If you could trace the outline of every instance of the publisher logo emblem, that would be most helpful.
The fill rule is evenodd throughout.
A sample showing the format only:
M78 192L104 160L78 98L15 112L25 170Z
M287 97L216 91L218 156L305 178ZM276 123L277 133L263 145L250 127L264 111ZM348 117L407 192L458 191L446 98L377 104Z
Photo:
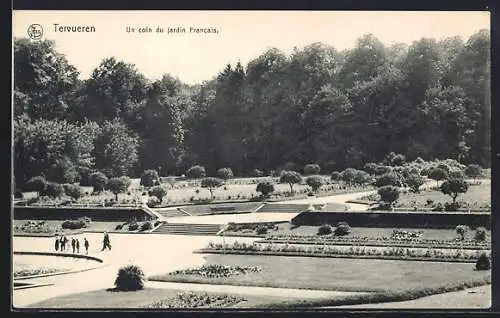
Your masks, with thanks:
M27 32L30 39L37 40L41 39L41 38L43 34L43 29L41 25L37 24L31 24L28 28Z

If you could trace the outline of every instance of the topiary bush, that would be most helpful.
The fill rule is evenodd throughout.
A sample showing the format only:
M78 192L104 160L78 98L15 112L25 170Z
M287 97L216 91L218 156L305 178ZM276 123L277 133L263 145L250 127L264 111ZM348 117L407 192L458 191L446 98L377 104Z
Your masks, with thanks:
M476 270L490 270L491 268L490 259L486 253L482 253L479 257L476 263Z
M123 226L123 224L117 224L115 228L115 230L122 230Z
M134 231L138 229L139 227L138 223L135 221L133 221L129 223L128 228L129 231Z
M259 235L267 234L267 230L268 230L266 226L260 225L256 228L256 233Z
M320 226L318 229L317 235L327 235L332 233L332 228L328 225L327 224Z
M146 231L152 229L152 224L150 222L146 222L142 224L140 228L140 231Z
M86 217L82 217L84 218L79 218L76 220L67 220L62 223L61 226L64 229L79 229L87 227L90 222L91 222L90 218Z
M143 271L139 266L135 265L128 265L119 269L117 276L114 283L117 290L124 291L133 291L140 290L144 288L145 280L145 275Z
M348 223L346 222L339 222L336 227L334 233L337 236L342 236L347 235L351 233L351 229Z
M464 240L466 232L468 231L468 227L465 225L457 225L455 230L458 235L459 235L461 240Z
M474 237L476 241L483 242L486 240L486 229L483 227L478 227L475 232L475 237Z

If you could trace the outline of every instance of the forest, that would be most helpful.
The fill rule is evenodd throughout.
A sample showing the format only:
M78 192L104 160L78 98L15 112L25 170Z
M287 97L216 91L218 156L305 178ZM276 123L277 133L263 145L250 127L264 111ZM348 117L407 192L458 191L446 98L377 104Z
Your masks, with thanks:
M480 30L466 40L458 36L443 39L423 38L410 44L384 44L372 34L361 35L352 49L340 50L322 43L314 43L287 54L275 48L268 49L247 64L221 65L220 72L211 79L196 85L189 85L168 74L157 80L149 80L133 65L114 57L105 57L86 80L79 79L79 70L58 51L54 42L16 38L14 42L14 75L13 120L14 174L17 187L21 187L32 177L41 175L52 182L73 183L97 170L109 177L138 177L145 169L155 169L163 176L184 174L192 165L202 165L211 176L220 168L230 167L236 176L249 176L257 169L266 173L282 169L293 170L315 162L326 172L339 171L348 167L360 168L367 163L381 161L390 152L404 154L409 161L419 157L425 160L452 158L464 164L476 163L486 168L490 166L490 38L489 30Z

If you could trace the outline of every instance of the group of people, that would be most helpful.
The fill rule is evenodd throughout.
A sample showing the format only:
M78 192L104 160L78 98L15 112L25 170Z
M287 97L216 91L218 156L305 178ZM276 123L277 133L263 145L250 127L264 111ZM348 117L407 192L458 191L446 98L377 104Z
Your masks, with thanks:
M60 237L56 237L55 244L54 246L57 253L59 250L62 252L66 251L70 252L69 242L70 240L66 236L62 235ZM78 238L71 238L71 247L72 253L80 253L80 242ZM111 245L108 233L104 232L103 244L101 252L107 248L111 251ZM89 245L87 238L84 238L83 244L85 249L85 254L88 255Z
M70 241L66 236L62 235L60 237L56 237L55 244L55 248L56 252L60 250L62 252L66 251L66 248L68 252L70 251L69 242ZM72 253L80 253L80 242L78 238L71 238L71 247ZM84 237L84 244L83 242L86 252L86 254L88 254L89 244L88 240Z

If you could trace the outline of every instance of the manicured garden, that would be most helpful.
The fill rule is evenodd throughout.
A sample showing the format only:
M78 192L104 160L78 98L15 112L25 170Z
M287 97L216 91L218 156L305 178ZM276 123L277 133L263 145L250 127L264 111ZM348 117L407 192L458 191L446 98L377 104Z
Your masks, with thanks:
M487 279L490 275L490 271L474 271L474 264L426 262L421 263L385 260L347 259L299 257L236 255L207 255L207 265L255 266L263 270L242 275L237 275L226 277L210 277L168 273L148 278L154 281L166 281L198 283L236 285L243 286L254 286L349 291L394 291L410 289L439 287L454 282L466 280Z
M409 192L400 196L394 208L401 208L409 210L414 210L415 207L418 210L436 208L438 204L444 205L445 203L450 201L450 197L444 194L439 190L428 189L418 193L413 193ZM467 192L460 195L459 200L462 202L461 207L466 210L469 208L472 210L491 210L491 184L488 182L470 186Z

